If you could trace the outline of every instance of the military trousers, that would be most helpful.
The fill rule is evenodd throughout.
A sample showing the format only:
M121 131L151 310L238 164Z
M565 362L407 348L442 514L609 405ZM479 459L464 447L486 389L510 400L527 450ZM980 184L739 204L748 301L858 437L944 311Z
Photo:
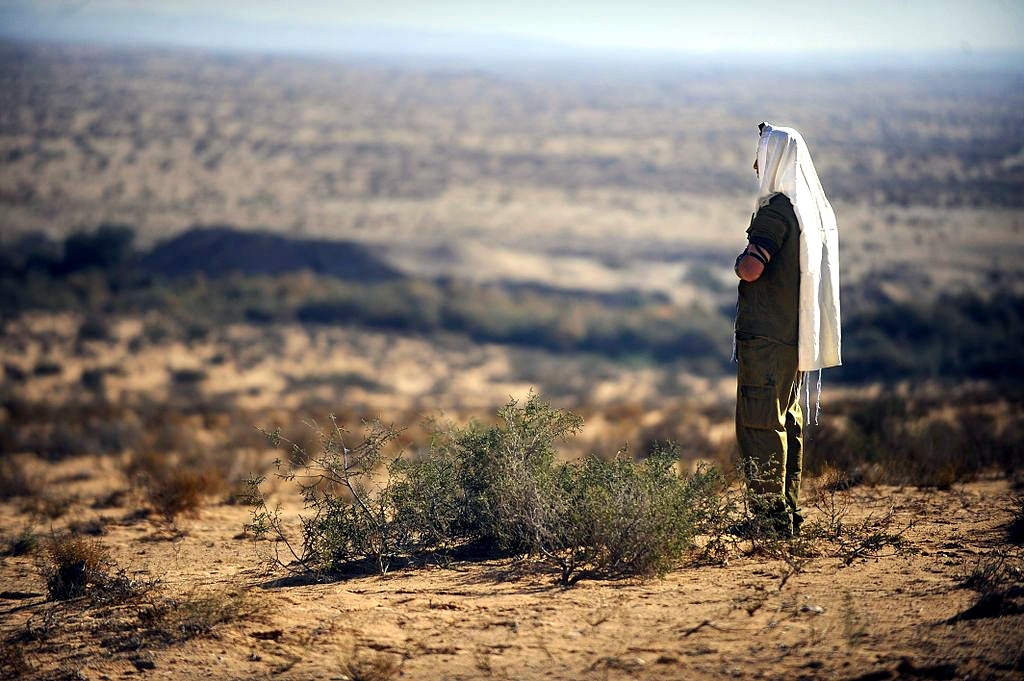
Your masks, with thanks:
M803 415L800 403L802 373L797 370L798 358L797 347L764 338L737 336L737 356L738 364L736 422L737 442L748 487L757 513L770 516L781 525L780 530L785 534L798 533L803 519L799 505L799 500L803 460Z

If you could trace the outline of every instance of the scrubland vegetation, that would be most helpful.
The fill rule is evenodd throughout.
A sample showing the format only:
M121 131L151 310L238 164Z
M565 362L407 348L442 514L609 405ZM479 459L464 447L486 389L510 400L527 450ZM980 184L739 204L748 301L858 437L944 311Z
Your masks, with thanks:
M79 329L80 341L104 340L110 318L160 311L188 328L188 334L201 338L217 325L248 323L270 326L276 324L335 325L414 335L459 334L474 342L530 347L556 353L579 353L681 366L693 373L712 375L728 373L732 308L674 304L657 295L626 291L615 295L544 288L392 276L389 281L365 283L300 271L273 276L249 275L235 268L214 279L197 272L170 279L146 271L147 254L140 257L133 249L134 232L126 226L102 226L94 232L75 232L60 244L38 237L23 238L0 253L3 266L0 309L10 316L39 309L54 312L85 310L90 314ZM1024 341L1024 297L1010 288L990 287L987 291L940 293L936 299L894 300L873 281L851 283L844 290L846 366L836 372L840 380L855 383L906 379L981 380L1018 384L1024 379L1024 363L1018 349ZM216 252L199 250L177 266L184 271L190 262L216 258Z

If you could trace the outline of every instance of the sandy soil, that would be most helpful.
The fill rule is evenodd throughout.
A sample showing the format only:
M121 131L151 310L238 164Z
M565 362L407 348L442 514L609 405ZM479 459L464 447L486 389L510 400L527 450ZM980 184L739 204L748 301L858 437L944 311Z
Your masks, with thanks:
M1024 677L1024 614L949 622L979 600L976 591L961 586L965 577L998 561L1019 566L1021 549L1006 543L1006 528L1014 509L1014 492L1007 480L977 481L946 491L859 487L839 495L849 505L848 526L896 510L889 530L902 533L908 547L894 552L891 546L848 561L837 555L836 545L818 540L758 551L747 541L731 542L723 563L682 565L661 580L583 581L565 590L543 566L506 559L464 562L316 583L261 566L254 543L241 530L249 515L245 507L210 502L194 517L180 520L175 532L146 517L130 493L119 506L95 510L93 501L125 485L110 459L78 459L47 471L52 485L78 500L55 526L98 519L106 534L99 537L119 566L138 578L157 578L160 583L139 602L101 607L84 599L48 603L36 556L5 556L0 564L0 635L30 667L29 678L390 679L719 679L723 678L848 679L931 678L1004 679ZM161 641L139 616L155 603L171 598L183 610L199 595L213 595L228 621L176 642ZM8 538L31 520L18 500L0 505ZM824 509L810 509L811 521L823 520Z

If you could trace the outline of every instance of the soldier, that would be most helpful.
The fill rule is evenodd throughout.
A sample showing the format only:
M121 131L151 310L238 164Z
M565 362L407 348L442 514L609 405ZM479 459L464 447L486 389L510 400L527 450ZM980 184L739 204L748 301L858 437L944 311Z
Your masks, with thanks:
M835 215L823 191L806 146L797 130L762 123L754 168L760 182L756 210L747 231L748 247L736 258L735 273L740 277L735 335L738 374L736 424L738 445L751 499L753 531L779 537L798 535L803 518L799 505L803 452L804 413L799 400L804 387L809 398L808 372L841 364L838 239Z

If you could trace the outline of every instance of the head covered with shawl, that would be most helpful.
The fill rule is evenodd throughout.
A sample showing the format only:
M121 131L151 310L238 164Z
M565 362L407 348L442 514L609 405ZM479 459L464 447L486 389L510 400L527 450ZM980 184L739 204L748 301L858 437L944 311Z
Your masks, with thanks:
M822 188L806 145L800 133L793 129L762 123L757 152L759 186L756 209L762 207L776 194L785 194L792 204L800 225L799 371L812 371L841 364L841 331L840 327L838 230L834 212Z

